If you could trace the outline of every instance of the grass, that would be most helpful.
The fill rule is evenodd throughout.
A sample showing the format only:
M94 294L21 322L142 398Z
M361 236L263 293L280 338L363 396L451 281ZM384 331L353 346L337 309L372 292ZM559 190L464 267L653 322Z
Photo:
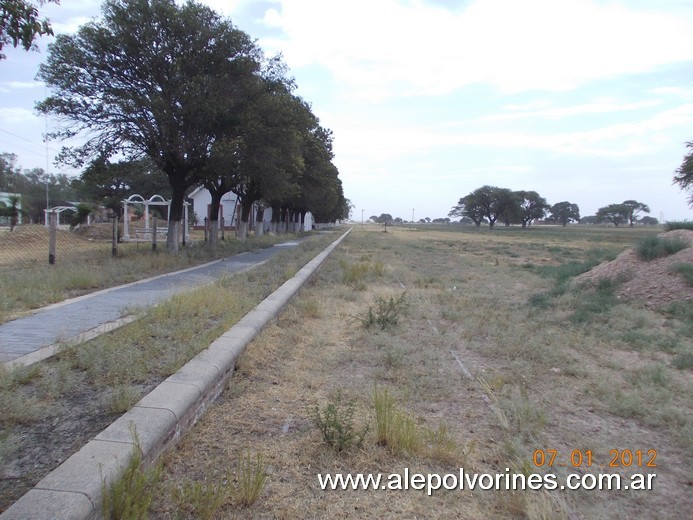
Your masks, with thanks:
M70 246L70 256L52 266L41 262L22 264L20 268L7 269L0 265L0 284L3 288L3 296L0 300L0 324L27 311L82 294L185 268L216 259L223 258L243 252L271 246L275 243L287 240L287 236L265 236L257 238L251 237L246 242L230 239L220 243L214 252L205 242L196 242L182 249L178 255L162 254L152 254L151 248L132 243L119 245L118 256L112 258L109 244L101 244L102 250L97 254L93 254L94 243L79 240ZM21 248L21 236L17 235L17 247ZM8 253L3 250L0 257ZM4 243L2 247L11 247Z
M673 271L682 275L686 281L689 286L693 287L693 263L680 263L673 266Z
M50 433L50 424L56 417L63 416L65 420L78 420L88 425L75 434L74 442L67 450L79 448L79 437L85 442L154 387L202 350L257 304L285 281L284 271L288 268L295 269L302 266L329 243L334 236L317 237L295 249L286 250L249 274L254 276L232 276L219 279L213 285L176 296L161 304L142 312L142 316L134 322L78 346L66 347L53 358L41 363L9 371L0 367L0 432L1 444L7 446L13 443L18 447L15 456L22 451L25 442L30 442L33 430ZM36 463L36 468L55 468L57 457L48 456ZM31 477L22 481L25 488L34 484L43 475L33 469ZM11 482L0 481L0 497L3 485ZM63 460L72 453L67 452L62 455ZM19 433L20 426L28 435Z
M643 239L637 244L636 249L639 257L644 260L649 261L659 258L671 255L679 251L688 247L688 243L681 239L669 238L658 236L651 236Z
M693 458L689 370L693 348L690 302L654 310L607 299L613 281L578 290L563 288L552 293L559 279L566 285L578 269L559 266L570 263L584 264L613 256L647 234L639 229L536 228L527 230L424 229L414 232L394 227L385 234L366 226L351 233L276 323L269 325L240 359L228 388L177 449L165 455L165 468L150 511L155 518L178 518L172 491L198 481L220 487L238 457L249 446L262 455L265 469L254 473L268 475L261 493L251 506L230 500L217 509L217 518L299 518L567 518L685 518L689 512L687 479ZM439 491L429 498L416 491L321 491L317 484L317 474L338 473L424 474L471 473L543 473L531 460L535 449L555 449L564 464L573 450L593 450L596 465L608 464L610 449L657 449L668 484L637 496L609 491ZM370 419L376 426L365 435L361 448L338 451L330 448L306 412L318 403L332 402L339 389L352 402L360 425ZM406 291L406 315L393 328L363 327L343 317L362 314L367 302ZM346 282L342 262L351 265L380 262L385 267L378 276L370 266L358 292ZM572 318L581 305L590 305L591 291L607 300L601 311L586 310L586 322ZM531 294L547 294L548 309L531 308L527 301ZM551 469L560 479L573 469L556 465ZM620 468L622 475L635 474L637 468ZM461 371L458 358L472 377ZM380 394L376 408L373 388Z

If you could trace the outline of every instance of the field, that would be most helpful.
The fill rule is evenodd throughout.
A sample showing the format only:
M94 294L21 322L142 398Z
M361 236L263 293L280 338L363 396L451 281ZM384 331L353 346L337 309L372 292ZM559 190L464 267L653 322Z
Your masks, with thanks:
M612 259L650 232L636 229L555 229L457 231L391 228L386 232L367 226L353 231L291 307L248 348L224 395L182 444L165 458L164 471L155 494L153 518L197 518L205 508L216 509L215 518L687 518L693 503L690 492L692 444L691 361L693 342L691 303L669 303L657 309L615 297L619 279L582 288L570 283L574 276L599 262ZM467 473L511 475L555 474L559 487L570 473L589 480L600 473L619 474L625 484L637 473L652 481L652 490L436 490L428 497L425 490L321 490L318 474L406 474L458 475L461 467ZM234 470L240 454L257 454L269 478L257 501L244 510L232 497L211 501L238 479Z
M674 278L690 299L680 302L661 295L628 299L619 292L638 269L648 269L659 260L617 272L618 260L611 264L612 279L578 283L576 276L614 258L654 231L644 229L554 228L478 230L447 227L389 228L359 226L350 234L291 305L249 346L222 396L176 449L167 454L154 480L134 502L151 502L149 518L543 518L687 518L693 503L690 492L693 446L691 390L693 359L693 291L685 279L691 247L670 256L679 260L650 279L656 293L656 278ZM135 398L124 382L142 386L147 374L135 373L133 360L150 356L149 366L168 374L175 362L158 359L168 346L197 348L233 320L222 314L231 301L236 314L247 308L254 293L265 292L296 268L298 258L276 263L223 292L216 286L214 299L197 293L120 330L116 339L105 337L43 365L34 371L0 379L0 388L25 388L38 415L47 403L61 403L65 392L83 388L91 378L105 387L104 374L116 381L98 401L81 394L82 402L101 402L101 415ZM461 467L467 475L522 476L555 474L559 488L569 473L587 480L600 473L619 474L625 484L637 473L654 483L651 490L544 489L528 490L437 489L429 497L425 490L321 490L317 475L357 473L391 475L459 475ZM238 498L248 469L255 482L268 476L255 501ZM5 430L0 456L12 457L12 434ZM168 337L163 318L177 325L181 338ZM124 343L138 347L127 351L128 363L118 363L117 356ZM16 404L19 425L25 429L22 405ZM219 308L203 309L204 301ZM109 366L102 353L114 358Z

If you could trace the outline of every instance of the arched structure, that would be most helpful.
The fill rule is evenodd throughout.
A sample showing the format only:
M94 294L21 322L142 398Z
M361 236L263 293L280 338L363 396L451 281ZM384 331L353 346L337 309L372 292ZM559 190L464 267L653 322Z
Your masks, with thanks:
M160 195L156 194L147 199L138 194L134 194L123 201L123 241L137 241L139 238L136 233L134 237L130 235L128 212L130 205L144 205L144 218L145 228L141 231L143 240L151 241L152 228L150 225L150 214L149 210L150 206L166 206L167 210L167 221L170 216L170 200L166 200ZM188 208L189 202L184 202L184 225L185 241L189 242L188 217ZM166 235L166 228L163 228L162 236Z
M63 212L68 210L73 211L76 215L77 211L77 206L56 206L49 209L44 210L45 222L45 226L49 228L49 219L48 215L51 213L55 213L57 216L57 224L58 228L65 227L69 227L66 225L62 225L60 221L60 217ZM87 224L91 224L91 217L89 214L87 217Z

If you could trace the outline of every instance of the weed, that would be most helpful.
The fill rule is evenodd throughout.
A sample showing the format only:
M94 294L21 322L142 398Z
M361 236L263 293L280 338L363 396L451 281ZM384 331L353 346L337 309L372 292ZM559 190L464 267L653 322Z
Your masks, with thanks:
M346 403L342 402L342 395L341 390L338 390L334 401L330 402L322 409L316 404L312 414L312 419L314 423L320 431L325 441L334 449L339 452L346 450L353 446L360 447L368 430L368 425L360 431L356 429L354 424L355 402L352 400Z
M680 263L673 266L672 269L673 271L682 275L686 281L688 286L693 286L693 263Z
M394 453L404 453L413 455L419 453L424 445L426 432L419 428L412 415L396 408L393 398L386 389L381 391L376 388L374 392L373 398L376 415L376 431L378 444L386 446Z
M124 413L140 400L140 393L136 388L126 384L118 384L110 392L103 405L104 409L110 413L117 414Z
M143 520L148 518L148 512L156 490L156 485L162 475L163 465L161 460L151 468L145 469L142 464L140 442L136 432L132 426L131 431L135 445L129 462L124 471L123 475L108 487L104 478L102 481L102 493L103 497L102 512L104 518L115 520Z
M214 518L217 512L230 497L230 492L229 487L219 483L212 484L198 481L187 482L181 487L176 489L174 493L174 499L177 505L177 509L183 511L188 511L194 518L202 520L210 520Z
M580 324L586 323L592 321L596 315L607 313L610 309L619 302L615 294L615 289L621 281L610 278L600 278L595 285L595 290L591 291L585 291L579 304L573 313L570 318L572 322Z
M264 457L260 452L253 455L249 450L241 454L238 458L234 483L231 488L230 495L235 505L242 507L246 507L252 505L259 497L267 481L267 468Z
M360 322L367 329L373 326L378 326L384 330L397 326L401 312L406 308L406 291L397 298L390 296L389 298L377 297L375 301L375 308L369 305L369 309L364 313L356 316L356 320Z
M368 274L371 265L367 262L360 262L356 264L351 264L341 259L340 264L343 270L342 280L345 284L356 290L364 290L366 287L365 280Z
M678 369L684 370L693 368L693 351L684 351L676 354L672 361L672 366Z
M636 249L639 257L644 260L648 261L673 254L689 246L684 240L672 238L674 239L657 236L651 236L643 239L637 244Z

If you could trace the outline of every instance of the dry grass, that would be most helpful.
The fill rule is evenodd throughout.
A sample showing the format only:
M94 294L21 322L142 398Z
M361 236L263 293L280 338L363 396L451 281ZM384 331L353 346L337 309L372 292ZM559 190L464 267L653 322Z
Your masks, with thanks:
M294 304L247 349L227 390L200 423L166 459L166 471L153 518L180 518L167 491L185 480L221 475L239 450L254 449L266 455L269 483L255 504L245 511L226 503L217 518L685 518L693 505L687 483L691 470L691 371L675 369L671 363L677 348L690 348L692 340L679 320L621 301L584 323L571 322L572 309L583 295L570 290L556 295L543 310L527 303L532 294L552 290L553 280L541 275L540 267L612 257L637 240L628 230L541 230L481 232L414 231L392 228L385 234L366 227L352 232ZM657 480L653 491L557 491L553 492L439 491L430 497L420 491L321 491L316 476L321 473L428 473L487 472L545 473L531 462L536 449L556 450L561 464L568 463L572 450L593 450L594 467L576 469L576 473L597 472L610 461L609 450L657 450ZM355 405L354 420L359 426L372 425L361 449L337 452L329 447L311 421L310 410L338 392ZM419 432L428 449L392 450L378 442L373 396L374 387L386 389ZM393 329L365 328L350 318L366 312L371 301L399 296L406 290L408 306ZM667 340L670 349L654 347L634 349L622 336L638 329ZM376 277L361 267L356 286L343 267L366 263L382 265ZM649 470L623 466L605 470L626 476ZM570 471L557 465L552 471L562 477Z

